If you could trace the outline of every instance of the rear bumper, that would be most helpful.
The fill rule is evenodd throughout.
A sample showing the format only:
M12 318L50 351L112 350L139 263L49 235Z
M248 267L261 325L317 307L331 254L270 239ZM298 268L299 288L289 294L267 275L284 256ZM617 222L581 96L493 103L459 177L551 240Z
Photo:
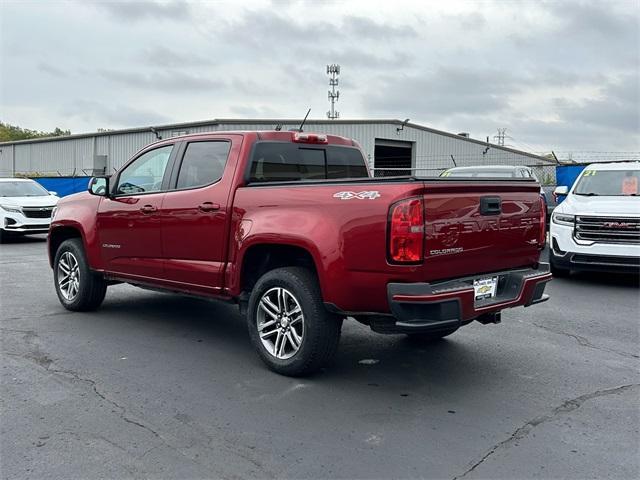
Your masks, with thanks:
M549 271L549 264L541 263L538 269L525 269L511 270L433 283L390 283L387 287L389 305L395 321L393 325L387 325L389 332L399 332L430 331L460 326L478 318L488 318L504 309L520 306L528 306L545 301L549 298L544 293L545 284L553 278ZM473 287L474 278L498 276L498 287L495 298L476 302Z
M580 271L598 271L609 272L640 273L640 257L630 256L600 255L588 254L565 252L563 256L552 252L552 262L555 267L571 270Z

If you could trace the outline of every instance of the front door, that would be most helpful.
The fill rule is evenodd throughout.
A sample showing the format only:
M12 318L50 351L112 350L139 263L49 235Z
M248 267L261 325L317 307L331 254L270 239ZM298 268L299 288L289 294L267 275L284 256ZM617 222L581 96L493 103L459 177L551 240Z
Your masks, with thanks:
M181 149L180 158L176 159L172 181L172 190L168 191L162 205L162 248L165 259L165 278L178 284L181 288L215 294L222 292L230 213L229 201L235 167L242 137L230 135L224 138L190 141Z
M158 278L162 276L163 268L160 221L160 212L168 180L167 167L174 145L165 145L144 152L123 169L114 180L116 183L111 190L112 196L103 198L98 209L97 222L97 233L105 267L107 271L140 278Z

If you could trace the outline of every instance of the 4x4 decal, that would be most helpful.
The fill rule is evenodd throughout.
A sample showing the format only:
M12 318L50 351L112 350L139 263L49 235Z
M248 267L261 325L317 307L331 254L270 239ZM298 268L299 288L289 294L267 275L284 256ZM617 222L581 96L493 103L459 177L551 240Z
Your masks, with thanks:
M373 200L381 196L378 191L366 191L358 192L346 191L338 192L333 195L334 198L340 198L341 200L362 199L366 199Z

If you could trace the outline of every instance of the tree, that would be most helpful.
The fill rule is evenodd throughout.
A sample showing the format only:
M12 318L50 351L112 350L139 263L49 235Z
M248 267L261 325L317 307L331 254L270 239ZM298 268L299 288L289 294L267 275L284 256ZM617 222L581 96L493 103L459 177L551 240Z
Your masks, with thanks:
M16 126L0 122L0 142L12 141L46 137L66 136L71 134L70 130L63 130L57 127L52 132L48 132L26 129Z

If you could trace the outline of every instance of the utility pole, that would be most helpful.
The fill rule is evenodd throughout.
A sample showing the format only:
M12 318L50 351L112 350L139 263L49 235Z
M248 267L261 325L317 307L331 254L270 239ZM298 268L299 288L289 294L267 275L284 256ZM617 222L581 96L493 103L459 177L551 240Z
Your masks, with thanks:
M497 144L500 146L504 146L505 134L507 129L505 128L499 128L497 129L498 133L493 138L497 140Z
M340 73L340 66L336 64L327 65L327 75L329 75L329 85L332 89L328 91L328 98L330 102L330 109L327 113L327 117L331 120L339 119L339 112L335 110L335 102L338 101L340 92L336 88L338 85L339 81L338 77Z

